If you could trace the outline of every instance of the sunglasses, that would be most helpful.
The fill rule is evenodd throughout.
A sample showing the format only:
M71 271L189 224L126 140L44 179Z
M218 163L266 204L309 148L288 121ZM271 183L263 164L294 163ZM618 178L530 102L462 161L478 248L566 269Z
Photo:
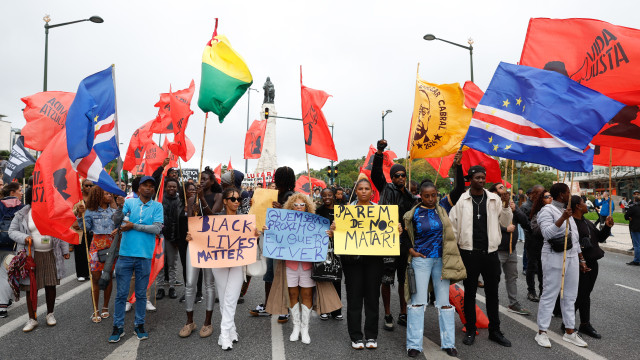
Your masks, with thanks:
M406 176L406 173L402 174L404 173L399 174L397 173L393 175L394 178L398 178L401 177L406 178L407 174Z
M238 197L227 197L229 198L225 198L225 200L230 200L232 202L238 202L242 199Z
M82 186L90 188L94 186L95 185L92 185L86 184Z
M544 195L543 198L548 199L548 198L552 198L552 196L550 195Z
M293 206L296 207L302 207L302 206L306 207L306 204L304 203L293 203Z

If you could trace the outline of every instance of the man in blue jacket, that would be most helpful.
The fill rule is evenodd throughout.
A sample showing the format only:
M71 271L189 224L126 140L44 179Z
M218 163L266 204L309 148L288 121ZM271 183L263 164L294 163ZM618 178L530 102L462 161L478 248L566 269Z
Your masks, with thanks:
M611 199L608 192L604 192L601 196L597 196L595 200L595 206L600 208L599 217L595 224L597 226L600 222L600 228L602 228L605 224L606 217L610 215L610 209L612 213L614 208L615 207L611 203Z
M122 234L118 260L115 267L117 290L113 320L113 331L108 341L114 343L118 342L124 334L125 303L127 299L132 274L135 274L135 292L136 296L134 330L139 340L148 339L148 334L144 328L146 309L146 291L151 270L151 262L154 252L156 235L160 234L164 222L163 205L151 199L155 193L156 182L152 176L145 176L141 179L138 191L138 198L125 199L124 206L120 203L117 211L114 215L115 224L123 223L120 227Z

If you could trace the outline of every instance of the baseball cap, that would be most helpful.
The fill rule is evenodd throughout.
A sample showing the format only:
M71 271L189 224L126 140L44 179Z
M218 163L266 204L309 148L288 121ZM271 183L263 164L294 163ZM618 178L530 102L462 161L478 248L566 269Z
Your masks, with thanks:
M145 176L141 178L140 183L141 184L145 182L150 181L154 184L152 185L156 185L156 183L155 179L151 176Z

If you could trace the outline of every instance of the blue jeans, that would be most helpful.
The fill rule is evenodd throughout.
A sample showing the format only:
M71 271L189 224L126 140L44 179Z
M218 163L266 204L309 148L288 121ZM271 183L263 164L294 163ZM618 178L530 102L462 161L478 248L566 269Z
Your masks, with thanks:
M634 262L640 262L640 232L630 232L632 240L632 242L634 250Z
M413 258L411 264L415 274L416 284L416 293L411 296L411 303L407 305L408 310L407 339L407 349L423 350L424 316L425 306L428 302L428 289L429 281L431 278L436 296L436 306L438 307L441 344L441 348L455 348L455 332L454 313L455 309L449 304L449 290L450 282L446 279L442 279L442 258ZM449 308L442 308L448 306Z
M151 259L137 257L119 256L115 268L117 289L113 319L113 325L120 328L124 327L125 309L125 304L127 300L132 274L135 273L135 296L136 300L135 307L135 317L134 326L145 324L146 305L147 301L146 294L151 268Z

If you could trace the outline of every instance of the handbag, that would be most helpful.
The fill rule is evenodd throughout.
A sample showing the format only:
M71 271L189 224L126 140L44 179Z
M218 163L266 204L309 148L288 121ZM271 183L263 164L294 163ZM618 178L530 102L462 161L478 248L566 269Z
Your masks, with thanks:
M565 236L560 236L562 237L558 237L547 240L549 243L551 247L554 252L564 252ZM566 249L567 251L571 249L573 245L571 238L571 233L570 230L567 236L567 240Z
M97 251L98 261L101 263L105 263L108 257L110 252L110 248L106 248Z
M317 262L313 263L312 273L311 278L316 281L338 281L342 279L342 267L340 259L337 255L335 255L332 249L326 253L328 254L324 262Z
M256 262L252 263L253 264L246 265L246 275L253 277L262 276L266 274L267 268L266 257L264 257L262 251L262 247L258 245L257 250L257 258Z
M409 289L410 294L414 294L417 292L415 274L414 270L411 265L410 263L407 269L407 278Z

